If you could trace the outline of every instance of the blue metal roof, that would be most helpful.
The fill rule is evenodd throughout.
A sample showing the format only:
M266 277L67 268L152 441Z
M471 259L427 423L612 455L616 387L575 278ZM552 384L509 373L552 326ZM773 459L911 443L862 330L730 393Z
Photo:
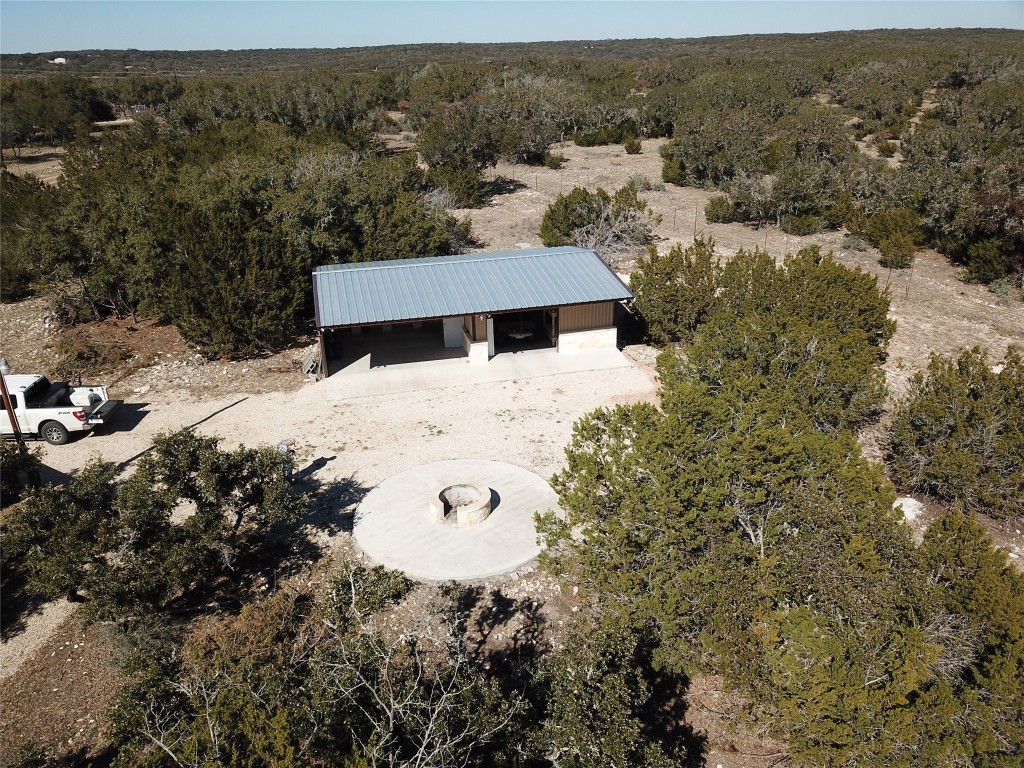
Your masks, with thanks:
M503 252L488 252L452 256L320 266L312 274L317 327L358 325L498 312L627 299L634 295L594 251L572 247L556 247Z

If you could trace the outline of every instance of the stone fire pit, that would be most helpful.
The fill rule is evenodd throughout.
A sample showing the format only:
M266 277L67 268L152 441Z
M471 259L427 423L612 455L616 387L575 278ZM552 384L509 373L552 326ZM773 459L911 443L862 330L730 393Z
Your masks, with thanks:
M383 481L363 499L355 515L353 537L360 550L371 562L401 570L413 578L430 581L474 580L531 567L540 550L533 514L553 510L561 517L557 495L544 479L525 469L505 463L481 460L449 460L412 467Z
M432 522L443 524L454 524L460 528L479 524L488 517L492 508L490 487L462 483L445 486L431 495L429 507Z

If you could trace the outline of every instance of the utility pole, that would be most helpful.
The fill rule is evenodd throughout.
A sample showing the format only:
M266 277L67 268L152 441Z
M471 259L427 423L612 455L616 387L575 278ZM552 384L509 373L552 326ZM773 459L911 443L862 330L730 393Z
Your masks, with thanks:
M0 357L0 395L2 395L3 404L11 424L12 431L18 443L19 451L25 460L25 466L29 467L27 471L29 484L33 491L38 491L41 481L37 468L28 461L29 457L28 450L16 416L6 382L6 376L11 372L11 368L6 358Z
M6 358L0 357L0 394L2 394L3 403L11 424L12 430L22 452L26 452L27 448L17 420L8 390L6 380L6 376L11 372L11 368Z

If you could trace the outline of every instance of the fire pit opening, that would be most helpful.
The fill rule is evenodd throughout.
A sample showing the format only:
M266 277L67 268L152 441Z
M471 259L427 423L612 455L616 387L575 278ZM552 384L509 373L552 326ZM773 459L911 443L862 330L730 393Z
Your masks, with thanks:
M490 488L466 483L459 483L444 486L437 492L431 495L430 510L434 523L449 524L454 523L458 528L479 524L490 514L492 508Z

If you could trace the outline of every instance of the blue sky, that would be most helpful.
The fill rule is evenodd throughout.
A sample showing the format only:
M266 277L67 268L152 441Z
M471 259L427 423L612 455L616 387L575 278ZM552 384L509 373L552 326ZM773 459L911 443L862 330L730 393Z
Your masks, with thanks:
M289 0L123 0L119 2L88 0L0 0L0 52L12 53L134 48L145 50L170 49L184 50L307 47L329 48L427 42L512 42L550 40L711 36L748 33L811 32L852 29L990 27L1024 29L1024 0L861 0L853 3L846 0L726 0L695 2L673 0L624 2L620 0L589 1L543 0L512 2L505 0L465 0L461 1L407 0L360 2Z

